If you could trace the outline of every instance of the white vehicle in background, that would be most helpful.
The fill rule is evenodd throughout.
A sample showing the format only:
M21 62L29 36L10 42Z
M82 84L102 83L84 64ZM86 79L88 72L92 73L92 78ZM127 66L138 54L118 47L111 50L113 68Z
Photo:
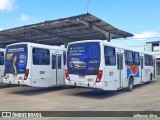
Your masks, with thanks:
M4 61L5 49L0 48L0 83L3 83L3 79L4 67Z
M64 85L65 83L65 61L66 57L65 52L65 48L61 46L52 46L39 44L33 43L29 43L23 42L25 43L17 43L9 45L6 48L5 64L4 79L4 83L9 84L15 84L31 86L38 87L49 87L59 85Z
M85 69L86 67L86 63L79 60L81 59L78 58L72 58L70 63L69 61L70 68L71 67L74 69Z
M99 40L88 40L84 41L74 42L68 44L67 53L67 67L65 73L66 71L66 85L83 87L94 88L105 90L117 90L121 89L126 88L130 91L132 90L134 85L141 84L146 82L150 82L154 77L155 79L155 58L153 55L146 52L140 52L136 50L131 49L116 45L105 41ZM81 69L73 70L71 66L70 67L70 62L73 58L77 58L81 61L86 63L86 69Z

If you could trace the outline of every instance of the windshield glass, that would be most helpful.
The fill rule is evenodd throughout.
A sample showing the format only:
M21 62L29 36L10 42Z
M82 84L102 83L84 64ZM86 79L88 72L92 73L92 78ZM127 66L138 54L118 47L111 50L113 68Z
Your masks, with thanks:
M68 46L67 57L67 67L70 74L87 75L97 75L98 69L99 71L100 61L100 46L98 42L84 42L86 43L81 43L71 44Z
M27 53L28 55L27 49L27 45L25 44L18 44L20 45L16 45L8 46L6 50L5 63L5 67L6 73L17 74L24 74L26 69L27 61Z

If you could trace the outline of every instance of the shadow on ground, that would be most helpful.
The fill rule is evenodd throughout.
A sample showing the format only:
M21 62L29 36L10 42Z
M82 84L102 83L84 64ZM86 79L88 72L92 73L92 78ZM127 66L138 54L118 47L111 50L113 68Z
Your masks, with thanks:
M21 87L18 90L9 92L9 93L13 94L30 95L45 94L43 93L56 92L61 90L65 90L66 91L65 93L66 95L82 97L92 98L97 99L101 99L114 96L117 95L128 93L130 92L126 92L126 89L119 90L115 91L106 91L95 89L81 88L77 88L73 89L74 87L59 86L43 88L27 87L23 87L25 86ZM148 83L142 85L138 85L134 86L133 92L136 89L140 89L140 88L154 84L155 84L156 81L154 81L150 84L146 84Z
M33 95L42 94L46 93L60 91L58 90L72 89L72 87L68 88L70 87L62 86L49 87L45 88L33 87L25 87L27 86L23 87L25 86L22 87L15 91L12 91L9 93L14 94L29 95Z
M15 87L19 87L19 85L15 85L5 84L0 84L0 89L8 88Z
M156 83L156 81L152 81L150 84L146 83L141 85L138 85L134 86L134 88L133 91L132 91L129 92L125 89L123 89L115 91L106 91L94 89L91 89L87 91L70 93L67 95L74 96L83 97L96 99L100 99L112 97L118 95L127 93L128 94L131 92L133 92L135 90L139 89L143 87L147 87L148 86Z

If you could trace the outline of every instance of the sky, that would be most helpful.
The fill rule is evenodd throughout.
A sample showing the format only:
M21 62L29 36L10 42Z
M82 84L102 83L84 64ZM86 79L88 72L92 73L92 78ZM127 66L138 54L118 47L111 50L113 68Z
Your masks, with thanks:
M160 0L0 0L0 30L3 30L30 24L41 22L48 20L53 20L66 17L83 14L88 12L114 26L120 29L134 34L134 37L126 39L122 39L112 40L111 42L122 45L135 48L140 50L144 50L145 42L154 41L160 40L160 10L159 8L160 4Z

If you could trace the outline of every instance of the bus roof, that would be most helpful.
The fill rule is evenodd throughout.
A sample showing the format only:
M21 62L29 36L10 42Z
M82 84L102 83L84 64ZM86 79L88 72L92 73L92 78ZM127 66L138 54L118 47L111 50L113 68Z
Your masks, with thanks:
M134 49L124 46L118 45L114 43L109 42L101 40L85 40L81 41L73 42L69 43L69 45L72 44L80 43L87 42L100 42L107 46L108 45L114 47L123 49L132 51L141 53L145 54L154 55L154 54L150 52L140 51Z
M21 42L12 44L6 46L6 48L9 46L17 45L21 44L25 44L30 45L34 47L44 48L54 50L54 49L59 50L63 50L67 49L63 46L57 46L45 45L36 43L26 42Z

